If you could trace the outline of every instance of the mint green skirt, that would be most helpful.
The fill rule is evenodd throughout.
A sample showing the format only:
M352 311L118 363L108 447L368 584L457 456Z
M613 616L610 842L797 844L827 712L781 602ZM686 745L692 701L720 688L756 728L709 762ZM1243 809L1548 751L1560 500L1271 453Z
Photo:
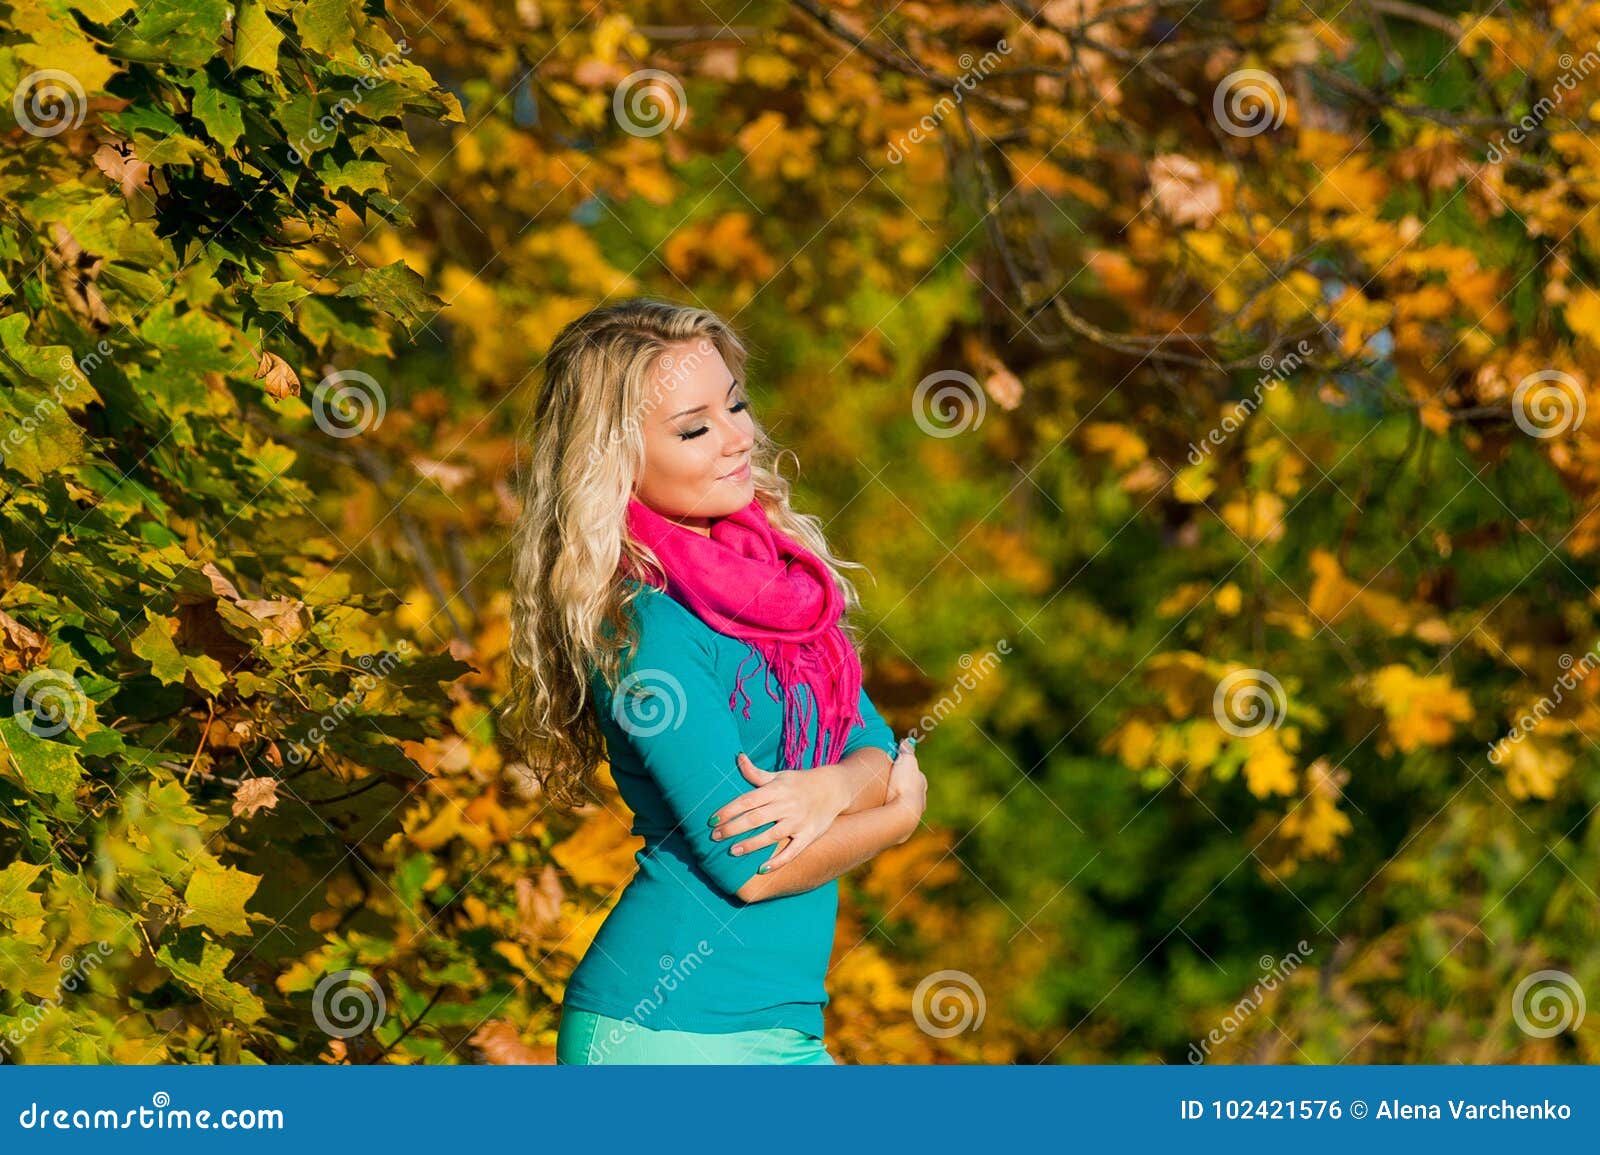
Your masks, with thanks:
M664 1065L695 1064L744 1065L785 1064L836 1064L821 1040L792 1028L758 1029L719 1034L648 1028L630 1021L568 1007L563 1009L558 1032L556 1062L560 1065L639 1064Z

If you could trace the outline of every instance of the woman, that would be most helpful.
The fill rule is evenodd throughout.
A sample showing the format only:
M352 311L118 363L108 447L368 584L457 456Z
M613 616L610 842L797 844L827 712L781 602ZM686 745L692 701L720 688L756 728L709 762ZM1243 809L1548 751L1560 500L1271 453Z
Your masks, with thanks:
M556 802L579 802L603 756L645 842L636 871L568 983L558 1038L557 1063L833 1063L821 1036L840 875L913 833L924 809L926 785L909 742L899 747L862 688L858 645L846 622L858 599L814 517L790 509L788 482L775 471L776 450L752 415L743 376L747 352L729 327L711 312L646 299L595 309L565 328L552 346L526 440L532 447L513 564L513 692L502 731Z

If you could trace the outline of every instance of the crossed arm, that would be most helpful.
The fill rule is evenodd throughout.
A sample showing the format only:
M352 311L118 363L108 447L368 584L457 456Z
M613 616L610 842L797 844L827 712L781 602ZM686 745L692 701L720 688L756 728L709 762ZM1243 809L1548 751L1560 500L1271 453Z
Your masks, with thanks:
M807 891L845 874L889 846L905 842L916 829L923 810L925 782L920 789L910 784L913 777L922 782L909 742L901 747L899 769L891 786L893 765L884 751L873 747L861 748L844 757L840 763L803 772L806 776L827 775L846 803L829 822L825 817L832 804L823 801L811 822L826 821L826 827L802 846L785 846L735 893L747 903ZM730 849L732 853L795 837L778 832L786 825L781 821L765 832L751 837ZM762 787L724 808L735 810L767 787ZM788 823L786 828L805 833L805 817ZM730 828L753 820L734 818ZM818 798L826 796L813 786ZM768 774L769 782L780 775ZM753 811L759 816L766 806Z
M654 628L642 629L630 669L628 698L619 698L601 679L596 682L597 705L608 742L627 746L656 785L705 876L728 897L754 902L812 889L844 874L889 846L906 840L920 822L926 787L909 742L895 748L894 736L863 691L859 703L864 724L851 731L838 762L805 770L768 771L754 766L740 750L740 737L716 677L712 653L692 634L672 629L672 620L655 619Z

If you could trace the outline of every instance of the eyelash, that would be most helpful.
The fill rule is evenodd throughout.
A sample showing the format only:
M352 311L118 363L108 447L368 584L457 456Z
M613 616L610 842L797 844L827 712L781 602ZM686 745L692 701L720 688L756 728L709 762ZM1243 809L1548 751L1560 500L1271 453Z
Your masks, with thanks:
M683 432L678 434L681 440L688 440L698 437L709 430L709 426L702 426L697 429ZM730 407L730 412L737 413L749 408L749 400L743 400Z

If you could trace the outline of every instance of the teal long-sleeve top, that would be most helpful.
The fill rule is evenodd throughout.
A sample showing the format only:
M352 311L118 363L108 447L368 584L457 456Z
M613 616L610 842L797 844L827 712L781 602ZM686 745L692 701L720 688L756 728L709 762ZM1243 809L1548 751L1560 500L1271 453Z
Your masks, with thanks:
M636 642L624 657L615 689L593 670L591 688L614 779L635 820L631 832L643 838L635 872L566 986L565 1006L635 1021L642 1027L713 1033L788 1026L821 1039L827 975L839 899L836 879L805 892L746 903L736 893L777 850L774 844L735 857L729 849L771 824L732 839L712 840L709 816L754 786L739 772L735 757L743 750L759 768L777 768L781 743L782 710L776 678L745 642L716 632L665 592L644 585L632 606ZM859 702L862 723L848 733L843 753L874 745L894 757L896 739L863 690ZM808 730L802 767L810 768L815 760L816 712L804 687ZM728 704L743 662L750 717Z

